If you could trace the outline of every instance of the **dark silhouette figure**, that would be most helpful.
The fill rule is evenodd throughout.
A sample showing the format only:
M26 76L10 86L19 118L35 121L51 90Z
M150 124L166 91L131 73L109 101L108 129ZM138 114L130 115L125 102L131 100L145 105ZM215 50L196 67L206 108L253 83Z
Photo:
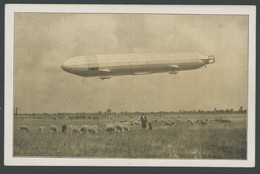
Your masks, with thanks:
M62 128L62 133L66 133L67 131L67 125L63 125Z
M142 129L146 129L146 127L147 119L145 115L142 115L140 121L141 119L141 127Z
M150 130L152 130L152 123L150 122L148 123L149 129Z

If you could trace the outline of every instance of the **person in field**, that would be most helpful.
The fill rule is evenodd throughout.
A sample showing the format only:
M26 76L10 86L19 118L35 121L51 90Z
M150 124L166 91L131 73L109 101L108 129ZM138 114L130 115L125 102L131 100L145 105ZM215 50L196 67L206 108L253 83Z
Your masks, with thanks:
M141 121L141 129L146 129L146 125L148 120L147 119L145 115L142 115L140 119Z

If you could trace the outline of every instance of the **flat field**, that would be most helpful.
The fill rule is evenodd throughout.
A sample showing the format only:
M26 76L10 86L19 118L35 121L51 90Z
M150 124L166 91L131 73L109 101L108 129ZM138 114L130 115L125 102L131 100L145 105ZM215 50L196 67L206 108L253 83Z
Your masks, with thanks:
M153 130L142 130L140 125L131 126L131 131L118 133L119 132L105 133L105 124L109 123L124 122L132 120L138 121L141 115L129 116L111 116L111 119L79 119L75 120L67 119L52 120L46 119L24 119L14 118L14 156L49 157L68 157L91 158L149 158L182 159L246 159L247 155L247 118L246 114L208 114L198 115L190 114L178 116L174 114L170 115L147 115L148 120L152 122ZM98 133L93 135L91 134L82 134L74 133L70 135L62 133L61 128L63 124L79 126L87 124L98 126ZM50 124L58 126L58 133L54 133L50 134L49 129ZM20 125L25 125L29 127L30 132L20 131ZM166 120L174 121L175 125L171 126L165 124ZM40 134L39 127L44 125L45 129L44 132ZM216 119L229 120L230 122L220 121L216 121ZM204 124L197 120L204 120L208 124ZM194 122L194 125L187 121L188 119Z

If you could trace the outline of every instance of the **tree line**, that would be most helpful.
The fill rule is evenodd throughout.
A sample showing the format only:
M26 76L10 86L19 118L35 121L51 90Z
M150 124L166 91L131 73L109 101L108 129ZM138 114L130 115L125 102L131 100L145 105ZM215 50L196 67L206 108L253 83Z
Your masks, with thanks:
M148 114L152 115L156 114L156 115L175 114L212 114L210 113L219 114L223 114L242 113L247 113L247 110L240 106L239 109L235 110L231 108L232 109L217 109L216 107L212 110L204 110L200 109L196 110L189 110L181 109L178 111L168 111L148 112L138 112L140 111L130 112L126 111L120 112L113 112L111 108L110 108L105 111L91 112L93 113L86 112L64 113L66 112L52 113L19 113L18 111L18 107L16 107L14 111L14 115L32 115L30 116L37 115L44 115L49 116L53 115L58 116L71 115L75 115L95 116L102 115L106 117L106 116L113 115L137 115Z

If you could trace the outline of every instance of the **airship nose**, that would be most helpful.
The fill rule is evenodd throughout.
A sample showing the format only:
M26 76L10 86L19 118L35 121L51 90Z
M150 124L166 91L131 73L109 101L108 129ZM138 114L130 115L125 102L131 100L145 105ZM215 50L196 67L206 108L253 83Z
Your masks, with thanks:
M61 68L63 70L65 70L65 67L62 63Z
M67 71L69 68L66 63L65 61L61 66L61 69L65 71Z
M76 57L68 59L62 63L64 64L61 65L61 69L69 73L76 74L76 75L80 75L85 74L85 73L87 70L88 66L85 56L78 56L80 57Z
M64 71L68 71L67 72L71 70L71 67L72 69L75 65L75 62L73 58L69 58L71 59L67 59L66 62L65 60L61 66L61 67Z

